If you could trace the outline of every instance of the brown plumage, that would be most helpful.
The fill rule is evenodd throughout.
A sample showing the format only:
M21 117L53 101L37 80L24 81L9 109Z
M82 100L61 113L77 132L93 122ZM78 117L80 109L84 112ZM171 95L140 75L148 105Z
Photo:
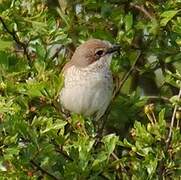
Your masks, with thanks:
M99 119L104 113L110 101L112 96L113 84L111 72L109 67L113 52L118 50L118 47L112 46L109 42L96 39L90 39L84 43L79 46L75 51L71 59L71 61L66 64L63 69L63 73L65 78L64 86L60 94L60 101L64 108L69 110L69 111L84 115L89 116L96 114L96 119Z

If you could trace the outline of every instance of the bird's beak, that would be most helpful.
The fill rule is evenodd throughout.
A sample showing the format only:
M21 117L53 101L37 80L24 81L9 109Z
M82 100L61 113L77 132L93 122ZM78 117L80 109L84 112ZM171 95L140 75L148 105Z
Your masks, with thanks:
M106 53L106 54L110 54L116 52L117 51L118 53L120 49L120 45L114 45L108 49Z

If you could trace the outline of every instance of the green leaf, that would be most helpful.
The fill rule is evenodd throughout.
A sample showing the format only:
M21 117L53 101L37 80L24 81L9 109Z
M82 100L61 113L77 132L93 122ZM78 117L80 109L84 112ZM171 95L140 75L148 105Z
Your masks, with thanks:
M178 39L176 39L176 43L180 46L181 46L181 38L178 37Z
M136 121L134 125L136 136L137 142L140 141L139 145L143 147L144 147L153 143L154 141L154 139L150 133L148 132L147 131L144 125L143 126L140 122Z
M147 171L150 177L154 174L158 164L157 158L154 157L153 159L151 155L150 158L148 155L149 160L148 158L149 164L147 161L146 165Z
M42 77L42 73L43 74L45 70L45 66L46 66L44 62L42 61L36 61L34 65L40 77L41 75Z
M46 53L45 47L41 44L38 44L38 42L35 46L36 50L36 52L38 56L41 60L44 60Z
M132 28L133 22L133 15L129 13L129 14L125 16L125 30L128 31Z
M8 48L11 48L13 46L13 42L11 41L6 41L0 40L0 51L2 51Z
M15 143L16 143L18 138L17 139L18 133L17 133L13 136L14 135L8 136L6 137L4 141L4 143L8 145L8 144Z
M169 21L180 11L178 10L171 10L167 11L164 12L160 15L162 18L160 22L161 27L162 26L166 26Z
M4 172L8 170L7 169L4 164L3 161L0 160L0 172Z
M18 155L20 151L19 147L13 146L15 147L10 147L5 150L5 153L4 158L7 160L11 160L15 157L13 156L17 157L17 155Z
M110 134L106 136L105 135L103 139L103 143L105 144L106 151L107 151L109 155L114 151L116 145L119 140L118 136L117 136L114 134Z
M178 95L174 95L176 96L172 96L170 99L170 102L174 105L181 105L181 100Z
M162 109L159 114L159 123L161 124L165 124L165 118L164 120L165 113L165 109Z
M46 128L46 129L41 131L41 134L43 134L53 130L58 130L64 128L64 126L68 123L64 121L59 121L61 120L57 121L57 123L55 124L49 124Z
M108 157L107 154L108 153L102 152L100 153L99 153L95 160L94 160L92 165L95 170L99 169L102 167L99 165L106 161Z
M123 140L123 144L119 144L122 145L125 147L130 148L133 146L126 138Z

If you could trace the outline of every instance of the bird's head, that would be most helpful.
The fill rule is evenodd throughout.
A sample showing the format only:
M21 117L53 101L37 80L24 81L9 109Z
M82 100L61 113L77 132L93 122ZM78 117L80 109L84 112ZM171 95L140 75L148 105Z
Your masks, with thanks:
M107 41L105 41L97 39L90 39L79 46L75 51L72 57L71 62L74 65L81 68L87 67L92 64L98 62L96 61L110 61L113 53L120 50L120 46L118 45L113 45ZM107 62L109 63L111 62Z

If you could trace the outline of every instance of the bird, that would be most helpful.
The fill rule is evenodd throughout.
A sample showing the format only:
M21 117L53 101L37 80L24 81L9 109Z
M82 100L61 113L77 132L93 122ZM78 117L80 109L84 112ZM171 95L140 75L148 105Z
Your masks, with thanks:
M59 100L64 109L74 113L89 117L93 116L96 120L101 118L105 112L112 98L113 90L113 79L110 67L112 56L114 52L119 51L120 47L119 45L113 45L108 41L97 39L89 39L76 48L70 61L65 64L62 71L63 71L64 83L63 87L60 92L59 96Z

